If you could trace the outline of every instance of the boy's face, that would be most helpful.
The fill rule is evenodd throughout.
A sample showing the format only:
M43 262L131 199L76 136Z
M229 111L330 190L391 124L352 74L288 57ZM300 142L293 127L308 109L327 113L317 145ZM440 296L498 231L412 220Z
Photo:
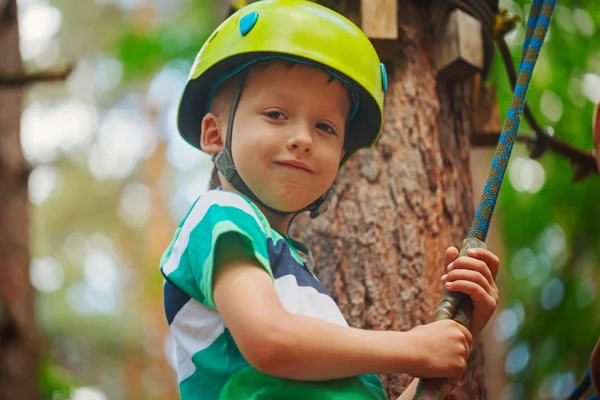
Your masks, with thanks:
M271 207L284 211L294 211L302 208L313 202L329 188L333 182L342 156L346 122L350 107L347 88L338 80L315 68L297 64L291 66L277 62L250 69L236 113L233 128L232 155L239 174L253 192ZM219 133L224 144L226 131L222 126ZM225 188L232 189L227 181Z

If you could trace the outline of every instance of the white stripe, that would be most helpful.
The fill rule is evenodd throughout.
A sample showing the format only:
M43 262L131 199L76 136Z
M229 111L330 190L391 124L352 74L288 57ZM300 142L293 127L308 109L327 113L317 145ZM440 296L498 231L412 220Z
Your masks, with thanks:
M186 379L194 373L196 368L192 360L192 356L187 353L180 344L176 342L176 351L175 355L176 359L176 369L178 381L179 383Z
M291 275L285 275L275 280L275 286L280 300L287 311L296 315L302 315L317 318L343 326L349 326L335 302L327 295L320 293L313 287L309 287L299 286L295 276Z
M262 223L250 205L239 195L231 192L212 190L201 196L188 216L182 227L178 236L174 244L170 255L162 267L162 271L167 276L177 268L184 252L188 245L191 232L199 223L204 217L207 211L212 205L217 204L221 206L237 208L252 216L262 228Z
M170 327L172 333L177 345L177 369L178 381L180 382L192 375L195 371L195 367L192 361L192 356L198 352L203 350L210 346L224 331L224 324L218 313L191 298L181 309L177 314Z

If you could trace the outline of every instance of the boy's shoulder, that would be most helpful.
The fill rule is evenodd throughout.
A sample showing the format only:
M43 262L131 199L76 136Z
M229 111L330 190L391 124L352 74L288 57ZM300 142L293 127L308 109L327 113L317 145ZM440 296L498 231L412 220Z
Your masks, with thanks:
M302 243L286 236L272 228L267 218L262 212L252 201L244 195L219 189L213 189L200 196L191 211L187 225L192 226L198 225L201 219L207 217L206 228L214 231L215 225L223 223L229 226L224 229L231 229L234 225L236 230L244 231L257 239L260 237L267 240L267 246L270 256L279 259L282 253L290 253L291 257L302 264L304 262L298 251L310 255L308 248Z
M208 191L200 196L192 206L188 214L181 223L194 226L207 217L215 222L222 220L242 221L245 220L256 222L266 233L270 231L270 225L267 219L261 211L251 200L244 196L234 192L227 191L220 189L214 189Z
M203 268L204 262L196 265L190 264L189 257L184 255L191 252L196 260L210 260L214 250L213 246L217 238L226 233L233 232L241 234L253 241L261 259L268 260L268 252L260 249L267 246L256 244L265 243L272 233L268 222L260 210L245 197L236 193L220 190L210 190L197 198L188 211L187 215L182 219L174 234L172 241L163 254L160 263L160 268L164 276L169 278L174 271L179 271L183 274L196 268ZM187 265L180 269L180 263ZM187 288L189 293L194 288ZM179 286L184 285L180 281Z
M241 194L220 189L212 189L199 196L193 208L200 206L201 207L209 207L213 205L217 205L223 207L231 207L245 209L252 208L253 204L251 201Z

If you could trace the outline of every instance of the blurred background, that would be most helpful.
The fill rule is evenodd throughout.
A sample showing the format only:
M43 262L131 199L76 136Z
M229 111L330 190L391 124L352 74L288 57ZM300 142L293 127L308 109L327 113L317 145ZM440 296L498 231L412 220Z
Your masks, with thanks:
M20 47L27 69L36 70L75 63L77 67L64 84L37 84L28 89L22 121L22 149L33 170L29 179L32 225L31 281L37 291L36 310L43 343L44 368L41 378L47 398L71 391L74 400L177 399L172 340L168 333L162 305L162 279L157 266L175 228L196 197L205 191L212 166L209 159L179 139L175 123L178 101L197 50L227 12L228 2L204 0L19 0ZM490 399L564 399L585 373L587 361L600 331L598 287L600 280L600 179L596 174L574 183L573 168L566 160L550 152L536 162L523 144L516 145L497 209L494 237L503 248L500 282L503 301L494 321L486 328L487 382L499 390L490 392ZM600 3L565 0L560 3L534 75L528 101L538 121L555 135L582 150L593 150L592 119L594 104L600 102ZM511 92L501 57L496 57L490 80L498 90L502 117L506 114ZM514 59L518 59L524 35L522 23L507 37ZM500 0L500 5L519 15L527 15L529 1ZM474 164L487 171L491 148L475 150ZM531 131L524 122L521 130Z

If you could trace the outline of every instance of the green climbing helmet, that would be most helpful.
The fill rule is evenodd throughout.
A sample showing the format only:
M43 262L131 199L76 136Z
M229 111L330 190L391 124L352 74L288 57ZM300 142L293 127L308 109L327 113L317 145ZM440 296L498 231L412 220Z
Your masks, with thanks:
M320 68L346 83L352 90L356 98L355 110L347 128L345 144L345 155L342 164L359 149L372 146L378 137L382 126L384 93L387 89L387 77L385 69L370 41L358 27L346 18L327 8L305 0L266 0L253 3L241 9L224 21L212 34L197 55L181 100L178 117L179 130L184 139L194 147L200 148L201 121L207 111L216 86L226 78L257 61L279 58L315 66Z

